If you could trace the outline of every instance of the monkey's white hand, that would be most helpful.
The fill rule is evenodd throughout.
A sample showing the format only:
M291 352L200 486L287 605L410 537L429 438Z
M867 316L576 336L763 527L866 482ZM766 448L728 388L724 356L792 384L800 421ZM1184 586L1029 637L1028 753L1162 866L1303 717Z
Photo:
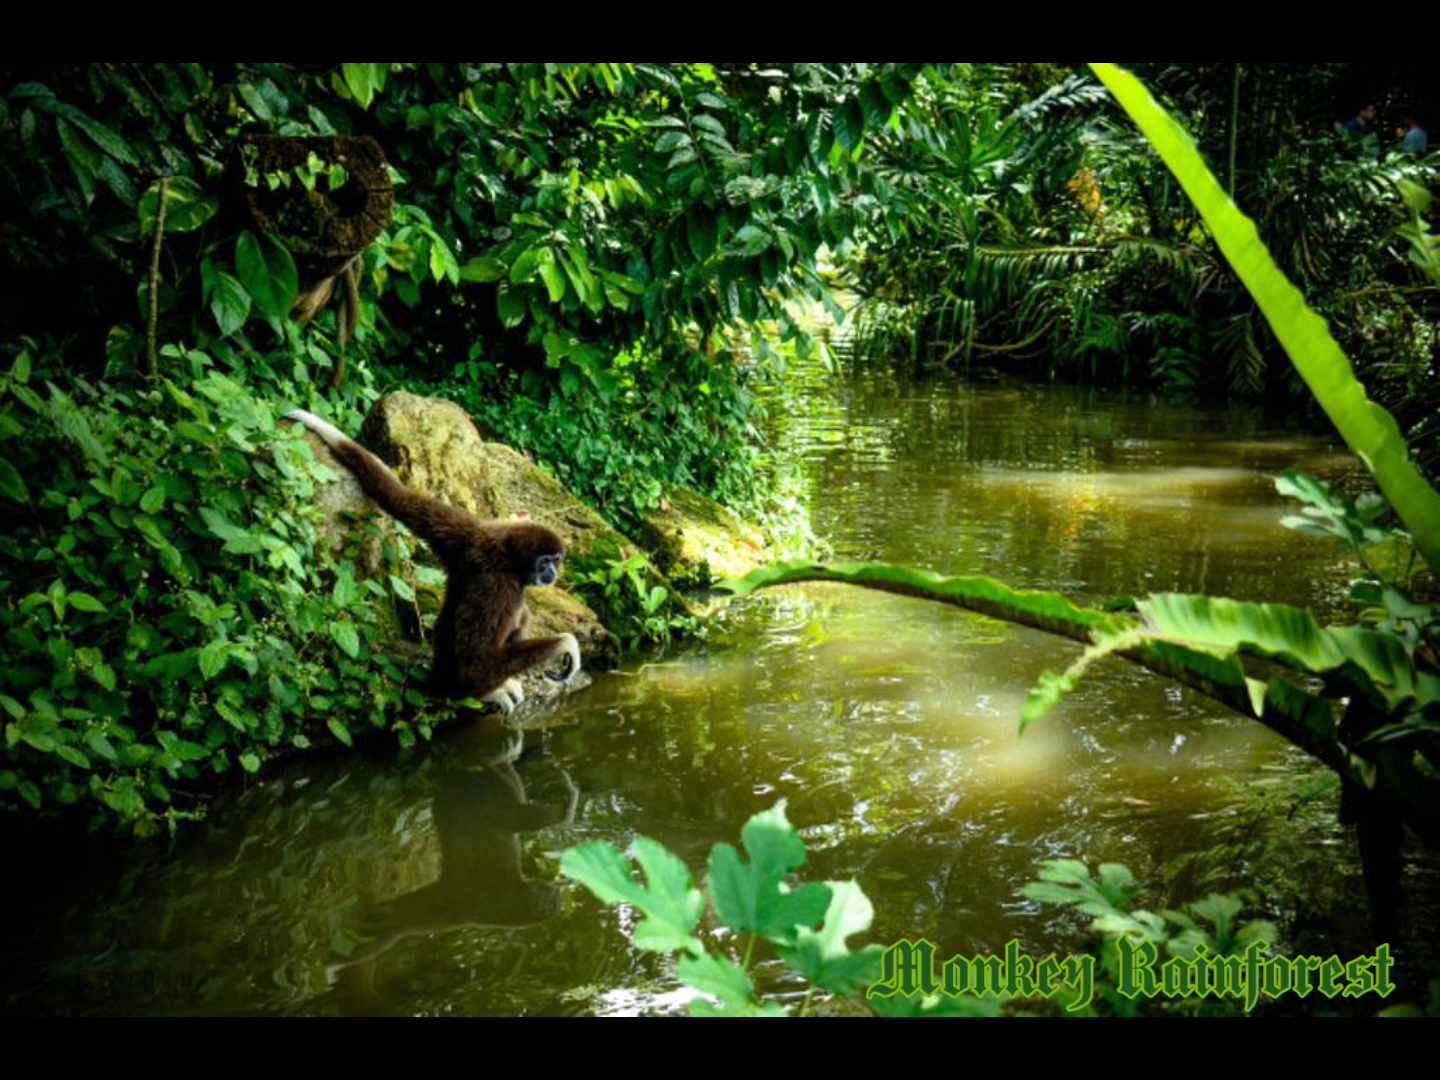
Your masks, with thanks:
M559 644L557 648L562 659L562 663L558 673L547 672L547 677L557 682L566 683L572 681L582 668L581 657L577 639L570 633L559 634Z

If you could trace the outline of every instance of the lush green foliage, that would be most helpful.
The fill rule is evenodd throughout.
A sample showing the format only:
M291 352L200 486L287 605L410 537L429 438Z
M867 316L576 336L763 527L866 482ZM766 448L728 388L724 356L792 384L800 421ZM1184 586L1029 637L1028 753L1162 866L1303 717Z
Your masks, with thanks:
M606 627L621 641L622 648L630 649L642 644L663 646L680 637L703 634L704 627L683 600L664 584L658 582L646 554L638 553L627 557L603 560L597 566L590 560L574 560L568 573L567 586L579 594L595 610L605 612Z
M1129 113L1185 189L1214 234L1217 244L1261 309L1286 353L1348 445L1360 456L1408 528L1431 569L1440 573L1440 494L1430 487L1411 460L1409 449L1393 417L1369 399L1322 317L1307 306L1304 297L1275 263L1254 226L1221 187L1182 128L1153 99L1135 77L1113 65L1093 65L1097 73Z
M1274 336L1194 206L1138 130L1116 121L1113 106L1086 73L1048 65L974 65L936 91L934 118L923 139L887 142L876 149L911 209L896 226L866 230L846 271L860 297L854 350L861 359L890 362L898 359L1041 371L1053 377L1157 387L1177 395L1304 398ZM1429 461L1435 456L1434 328L1440 301L1425 268L1434 262L1423 194L1436 178L1435 161L1385 152L1375 139L1362 143L1336 129L1336 74L1347 65L1140 65L1174 111L1186 118L1211 160L1230 161L1227 189L1253 218L1282 268L1303 290L1348 352L1359 360L1372 395L1389 405ZM1411 246L1411 261L1395 259L1397 240Z
M316 536L315 480L334 477L314 461L305 442L277 425L274 410L206 354L171 352L166 361L191 370L190 379L128 390L81 381L35 383L29 351L21 352L5 378L0 413L9 540L0 559L0 589L6 596L0 652L3 661L6 756L0 779L2 797L38 808L98 802L144 829L194 810L195 780L237 766L252 773L274 752L333 737L348 744L361 727L390 725L409 735L411 721L396 718L403 695L421 701L392 660L370 650L392 591L409 590L403 552L390 543L390 583L356 581L352 565Z
M1313 478L1291 471L1277 485L1306 503L1303 516L1286 521L1292 527L1336 536L1361 558L1367 577L1356 588L1354 598L1368 605L1360 626L1322 628L1308 612L1286 606L1175 594L1153 596L1136 604L1141 619L1080 609L1056 595L1017 592L984 578L948 578L886 563L831 567L801 561L762 569L730 585L737 594L790 580L840 580L953 604L1083 641L1090 645L1066 673L1046 672L1026 699L1022 728L1049 711L1097 659L1118 654L1194 687L1273 727L1362 790L1375 792L1388 811L1433 838L1440 835L1440 669L1435 648L1440 636L1440 607L1416 602L1409 588L1414 559L1403 554L1413 545L1434 569L1440 564L1439 496L1416 470L1393 418L1368 399L1324 323L1274 264L1251 224L1225 195L1182 131L1133 77L1105 64L1096 67L1191 193L1247 287L1251 288L1296 366L1341 431L1386 491L1403 500L1400 517L1411 533L1386 525L1389 510L1381 496L1341 498ZM1317 693L1280 674L1254 679L1243 664L1244 657L1262 658L1293 674L1324 679L1326 693ZM1364 556L1374 546L1395 553L1384 575Z
M917 65L346 65L94 65L11 70L0 116L6 197L19 212L5 226L0 256L14 287L3 297L5 326L74 340L69 366L123 377L141 365L146 336L136 328L135 278L150 261L164 177L166 213L155 264L157 336L225 358L265 352L275 338L313 369L338 370L328 311L298 340L280 324L302 284L286 244L302 253L310 242L309 204L302 197L275 216L290 232L268 236L244 210L245 198L303 191L341 206L354 194L344 168L314 158L292 169L266 168L245 138L261 130L289 137L369 134L385 147L396 189L393 221L364 254L349 368L429 386L461 402L494 434L529 452L622 528L656 505L664 487L686 485L786 529L793 524L770 494L787 465L757 449L755 388L772 380L777 351L810 349L788 306L796 298L829 301L816 259L823 245L846 251L862 208L884 207L885 182L870 166L869 146L910 115L918 87L942 75Z
M324 412L354 431L380 388L401 379L455 397L491 432L530 453L620 526L636 521L672 485L690 486L748 512L784 519L782 464L758 450L756 394L784 354L810 348L786 304L827 298L816 260L823 245L844 251L878 183L866 147L911 109L918 87L940 72L915 65L95 65L5 66L0 104L0 273L6 380L0 495L17 523L4 556L6 764L0 779L9 806L99 801L123 817L148 822L203 770L256 766L277 747L306 744L317 715L343 740L350 722L406 726L394 670L368 654L374 627L392 596L423 620L426 576L392 538L390 571L363 585L318 547L302 504L313 480L291 440L268 429L280 407L327 399ZM385 184L318 152L294 161L268 154L259 137L372 136L386 151L394 216L359 258L358 289L302 327L289 316L310 300L323 223ZM627 638L662 638L690 624L677 599L624 561L580 568L581 586Z

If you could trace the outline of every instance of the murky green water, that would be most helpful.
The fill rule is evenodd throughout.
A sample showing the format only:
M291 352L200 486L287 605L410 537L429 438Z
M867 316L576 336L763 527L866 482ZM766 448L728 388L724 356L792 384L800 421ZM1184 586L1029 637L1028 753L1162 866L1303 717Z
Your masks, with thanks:
M791 588L730 605L711 640L695 654L597 677L521 755L518 740L490 728L451 733L431 752L400 756L382 746L360 757L297 763L228 798L172 850L135 853L125 871L105 870L79 894L55 888L35 931L8 942L0 998L13 1013L623 1013L673 1008L679 1001L659 959L630 951L618 917L557 876L559 853L581 840L652 835L699 867L715 840L735 840L746 817L783 797L810 842L815 877L857 877L878 909L873 941L925 935L945 954L987 952L1016 937L1027 946L1075 950L1085 943L1073 923L1021 900L1016 891L1047 856L1123 861L1152 879L1179 856L1215 840L1231 783L1303 771L1304 759L1266 731L1119 661L1104 665L1063 708L1022 740L1015 735L1021 699L1040 671L1072 660L1074 645L938 605L822 585ZM1083 601L1172 588L1338 608L1347 576L1332 546L1281 529L1283 507L1267 478L1290 464L1335 477L1353 467L1326 439L1233 414L1099 400L1049 389L988 389L883 378L825 383L785 424L810 479L815 527L843 558L883 558L1069 592Z

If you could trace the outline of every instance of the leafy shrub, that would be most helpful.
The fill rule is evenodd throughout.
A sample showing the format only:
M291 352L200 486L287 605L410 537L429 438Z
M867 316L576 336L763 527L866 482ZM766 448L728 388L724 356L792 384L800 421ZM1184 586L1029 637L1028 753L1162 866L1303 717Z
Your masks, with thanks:
M408 737L413 721L394 718L406 692L403 671L373 648L392 586L356 581L351 564L317 534L313 487L330 472L314 461L304 440L277 422L272 398L259 397L198 351L168 359L190 367L191 377L128 390L72 378L68 389L31 379L32 353L26 349L13 362L0 390L0 488L11 524L0 560L0 592L15 599L0 613L0 703L7 715L0 806L104 807L144 832L193 813L195 780L236 767L253 773L269 755L331 737L349 744L357 728L395 726Z
M567 584L601 615L606 626L620 641L622 648L631 649L643 643L664 646L677 637L698 635L704 631L700 621L670 589L656 581L647 556L642 552L626 558L604 560L593 566L578 559L568 573Z

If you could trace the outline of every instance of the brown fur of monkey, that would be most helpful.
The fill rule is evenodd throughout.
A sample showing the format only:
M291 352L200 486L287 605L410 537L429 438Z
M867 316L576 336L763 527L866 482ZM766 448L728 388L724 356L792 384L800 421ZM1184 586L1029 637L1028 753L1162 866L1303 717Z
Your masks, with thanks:
M448 576L444 602L434 629L434 664L431 674L432 691L447 697L474 697L498 702L507 713L524 696L515 677L563 655L569 668L556 681L567 681L580 671L579 647L572 634L526 640L523 635L529 618L524 592L526 584L552 584L564 554L564 543L554 531L537 524L488 522L406 487L380 459L325 421L301 409L286 415L316 434L378 504L427 542L444 566Z

